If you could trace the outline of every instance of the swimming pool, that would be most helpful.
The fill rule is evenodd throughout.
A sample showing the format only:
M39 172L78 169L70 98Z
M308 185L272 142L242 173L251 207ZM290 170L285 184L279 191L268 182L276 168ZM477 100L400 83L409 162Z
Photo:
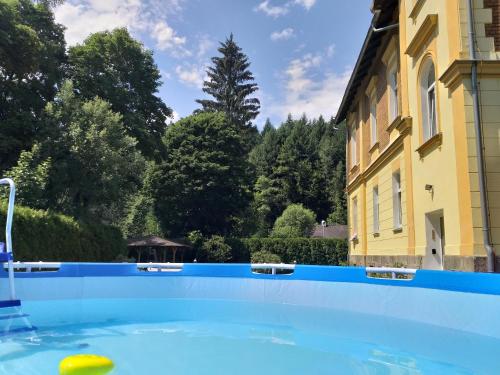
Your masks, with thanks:
M368 278L364 268L297 266L291 275L254 274L249 265L217 265L185 264L179 272L142 272L133 264L61 264L57 272L16 273L17 294L23 301L22 312L37 331L0 336L0 374L56 374L59 362L66 356L78 353L93 353L109 356L116 364L113 374L351 374L496 374L500 366L500 275L418 271L412 281ZM6 281L0 278L0 297L7 294ZM23 319L15 319L9 330L24 326ZM6 326L5 319L0 321L0 333Z

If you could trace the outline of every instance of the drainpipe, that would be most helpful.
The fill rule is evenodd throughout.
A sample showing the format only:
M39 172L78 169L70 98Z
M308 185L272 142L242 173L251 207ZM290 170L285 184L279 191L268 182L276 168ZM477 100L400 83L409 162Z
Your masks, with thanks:
M376 22L380 16L381 11L379 10L375 10L377 11L373 11L374 15L373 20L372 18L371 28L372 32L376 33L381 32L387 31L399 27L399 23L397 23L383 27L379 28L376 28L375 25Z
M487 202L487 196L485 174L484 152L482 131L480 115L480 108L478 88L478 81L476 51L474 25L473 0L468 0L468 23L469 45L469 54L472 62L471 73L471 90L473 103L474 125L476 136L477 162L479 183L480 200L482 223L483 241L487 256L487 272L495 272L495 251L490 240L490 223Z

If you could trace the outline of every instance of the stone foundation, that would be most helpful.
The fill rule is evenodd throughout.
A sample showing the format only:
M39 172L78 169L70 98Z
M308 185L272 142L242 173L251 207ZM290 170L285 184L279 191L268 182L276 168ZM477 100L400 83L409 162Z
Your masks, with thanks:
M349 258L350 265L372 267L397 267L414 268L418 269L422 268L423 260L423 256L407 256L403 255L393 256L379 256L369 255L365 256L357 255L350 255ZM486 257L476 256L467 257L459 256L445 256L445 261L444 268L447 270L452 270L474 272L486 272L487 268ZM496 262L496 272L500 272L500 257L497 257Z

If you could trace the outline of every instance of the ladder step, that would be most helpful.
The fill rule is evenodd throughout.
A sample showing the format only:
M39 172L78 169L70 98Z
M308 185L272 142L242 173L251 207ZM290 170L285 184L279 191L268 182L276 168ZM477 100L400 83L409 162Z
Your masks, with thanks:
M29 314L22 313L18 313L16 314L12 314L0 315L0 320L7 320L19 318L29 317Z
M21 306L21 301L19 300L0 300L0 309L3 308L14 307Z

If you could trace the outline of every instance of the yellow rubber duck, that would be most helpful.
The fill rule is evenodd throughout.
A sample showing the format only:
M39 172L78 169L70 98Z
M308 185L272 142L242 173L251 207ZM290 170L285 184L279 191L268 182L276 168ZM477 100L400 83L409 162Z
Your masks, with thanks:
M104 375L109 373L114 367L114 363L109 358L102 356L91 354L80 354L67 357L60 362L59 369L59 375Z

